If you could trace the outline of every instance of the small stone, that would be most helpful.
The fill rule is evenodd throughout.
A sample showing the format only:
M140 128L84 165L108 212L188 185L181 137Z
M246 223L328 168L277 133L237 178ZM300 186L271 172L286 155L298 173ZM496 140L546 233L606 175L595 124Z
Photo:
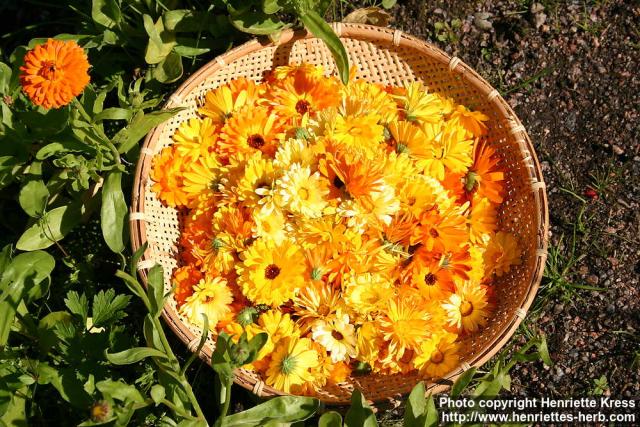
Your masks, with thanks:
M545 8L544 5L538 2L534 2L531 6L530 10L532 14L540 13L540 12L544 11Z
M596 275L589 275L587 278L587 282L591 285L597 285L599 282L599 277Z
M484 31L488 31L492 29L492 24L489 20L489 19L491 15L485 12L479 12L474 15L474 19L473 22L474 26L480 30Z
M543 13L540 13L536 14L534 19L535 21L535 25L536 29L538 29L544 25L546 21L547 17L547 15Z
M624 153L624 148L623 150L620 146L613 144L612 143L612 148L614 153L617 155L623 155Z

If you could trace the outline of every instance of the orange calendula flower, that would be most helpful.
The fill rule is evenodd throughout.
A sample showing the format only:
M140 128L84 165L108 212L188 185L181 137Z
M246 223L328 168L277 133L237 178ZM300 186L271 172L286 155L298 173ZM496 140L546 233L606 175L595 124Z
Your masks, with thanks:
M88 84L90 80L88 72L89 64L85 51L74 41L65 41L50 39L45 43L37 46L26 54L24 58L24 64L21 68L20 80L24 91L33 103L48 109L62 107L70 103L72 99L80 94Z

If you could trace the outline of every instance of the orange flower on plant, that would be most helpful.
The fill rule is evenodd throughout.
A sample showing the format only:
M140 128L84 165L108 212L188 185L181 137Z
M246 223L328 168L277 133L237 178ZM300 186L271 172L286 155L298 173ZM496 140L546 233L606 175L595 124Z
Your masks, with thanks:
M62 107L70 103L72 99L80 94L89 83L90 79L88 72L89 64L85 51L74 41L65 41L50 39L45 43L38 45L24 56L24 65L20 67L20 81L24 91L33 103L48 109Z

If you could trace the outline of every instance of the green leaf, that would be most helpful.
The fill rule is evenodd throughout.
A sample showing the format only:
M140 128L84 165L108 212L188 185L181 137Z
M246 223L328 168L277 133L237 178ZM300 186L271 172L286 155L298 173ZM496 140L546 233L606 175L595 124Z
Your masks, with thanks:
M156 357L166 359L166 354L153 348L147 347L138 347L136 348L132 348L116 353L106 353L107 360L116 365L129 365L150 357Z
M151 76L161 83L172 83L179 79L183 73L182 56L172 49L163 60L158 63L156 67L151 70Z
M121 18L121 14L120 9L116 0L93 0L91 15L94 22L107 28L113 28L118 24Z
M458 378L453 385L451 389L450 396L456 398L460 396L462 392L470 383L473 379L476 372L476 368L472 367L466 371L461 375Z
M79 222L81 215L77 205L73 204L59 207L45 213L42 218L28 228L20 237L16 245L17 249L25 251L32 251L46 248L63 239Z
M345 417L345 427L377 427L378 425L374 412L368 404L360 390L353 390L351 402L351 406Z
M392 8L396 4L396 0L382 0L381 4L383 8L388 9Z
M140 113L136 115L128 126L120 131L114 138L114 142L119 145L119 152L123 153L127 152L150 131L157 126L169 119L183 109L181 108L176 108L167 110L157 111L146 114Z
M96 383L96 388L102 393L105 398L110 398L128 403L144 403L144 396L132 385L127 384L121 381L105 380Z
M107 176L102 191L101 226L103 236L107 245L113 252L118 253L122 252L125 248L125 242L127 238L127 225L128 211L124 195L121 186L121 179L122 173L118 171L114 171Z
M406 406L404 414L404 427L424 427L426 419L425 413L426 411L426 402L424 382L420 381L412 390L406 402Z
M262 9L265 14L274 14L282 10L284 1L279 0L262 0Z
M248 10L242 13L230 15L230 23L238 30L249 34L260 35L267 35L281 30L285 28L286 24L278 18L266 14L256 10Z
M130 120L132 116L132 111L128 109L112 107L113 108L108 108L95 115L92 120L93 123L99 123L105 120Z
M543 362L548 366L553 366L553 362L549 354L548 345L547 346L546 336L542 335L540 339L540 342L538 346L538 351Z
M94 327L102 327L121 319L127 315L122 311L128 304L131 298L129 295L116 295L114 289L109 289L105 291L102 290L94 296L92 305L93 323Z
M307 29L314 35L324 41L333 56L337 66L339 76L344 84L347 84L349 80L349 65L348 56L343 44L330 26L326 23L322 17L312 10L300 13L300 18Z
M164 304L164 280L162 267L158 264L155 264L149 271L147 279L148 287L147 295L149 299L151 306L150 314L156 318L160 316L162 312Z
M146 49L145 56L145 61L149 64L158 64L169 55L176 43L175 36L173 32L165 30L162 18L160 18L154 23L151 16L145 14L143 17L144 26L146 31L149 36L149 42Z
M318 422L318 427L342 427L342 418L339 413L334 411L324 413L319 419Z
M42 180L35 180L27 182L22 188L19 195L19 202L24 211L31 217L37 218L44 213L49 196L49 192L46 186Z
M52 142L42 147L36 154L36 160L44 160L53 156L71 153L84 153L91 157L95 157L97 152L95 148L88 144L69 137L69 139L65 139L58 141Z
M77 377L75 368L68 368L58 369L40 361L37 367L37 380L38 384L51 384L59 393L62 398L76 408L84 410L90 405L92 399L84 389L84 385Z
M66 306L70 312L81 317L83 324L86 324L86 320L88 316L89 307L87 297L83 292L80 296L77 291L69 291L66 298L64 300Z
M12 69L6 64L0 61L0 94L9 95L11 91L11 87Z
M248 342L248 346L249 354L248 358L244 363L251 363L256 360L259 352L266 343L268 339L268 334L263 332L256 335Z
M48 314L39 321L37 330L38 340L37 344L42 354L46 354L58 343L59 339L56 333L56 329L58 325L69 324L73 321L72 315L68 312L64 311L57 311Z
M435 427L439 425L439 419L438 412L435 406L433 395L429 395L427 401L426 418L425 427Z
M150 391L150 395L152 399L157 406L165 397L166 393L165 389L162 385L158 384L154 384L156 385L153 385Z
M284 423L292 423L306 420L314 415L320 404L319 400L309 397L287 396L281 396L269 400L248 410L225 417L224 422L224 427L260 426L272 421Z

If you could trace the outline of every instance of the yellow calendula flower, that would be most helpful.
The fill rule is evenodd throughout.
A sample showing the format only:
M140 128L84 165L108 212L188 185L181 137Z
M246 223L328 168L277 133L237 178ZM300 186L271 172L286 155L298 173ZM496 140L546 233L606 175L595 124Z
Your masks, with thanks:
M275 153L275 157L273 163L276 168L283 170L289 169L292 165L297 163L303 167L309 167L314 168L318 161L316 154L306 141L303 139L296 139L292 138L283 142Z
M249 156L246 160L244 170L244 174L239 180L236 187L237 199L249 207L255 207L263 197L270 196L270 191L275 184L276 174L272 161L263 157L259 151Z
M205 96L205 100L204 105L197 111L202 115L211 119L213 123L222 124L235 113L244 107L253 105L260 100L262 91L262 87L254 82L245 78L240 78L208 92Z
M489 314L489 305L486 293L486 289L481 286L468 282L457 288L455 293L451 295L443 307L447 312L449 325L459 328L466 332L473 332L486 325Z
M295 214L299 214L305 217L314 218L320 217L328 203L326 199L329 193L328 187L318 172L312 173L308 166L302 166L296 163L289 168L277 182L279 196L283 206L289 211Z
M366 321L362 323L357 332L357 358L361 361L373 365L379 356L380 350L384 345L384 340L378 324L374 321Z
M243 261L242 265L237 265L238 276L238 283L246 297L257 304L266 304L276 307L283 304L295 296L308 278L308 273L303 253L299 247L286 239L280 244L264 239L258 239L244 252L240 256Z
M455 126L447 126L443 132L436 139L432 140L430 147L430 157L418 160L418 164L422 167L425 172L441 181L445 180L445 170L454 173L465 173L472 163L473 140L468 138L464 128Z
M213 154L215 143L217 139L217 127L210 118L206 118L201 120L196 118L192 118L180 125L173 136L174 144L177 154L191 161L196 160L198 157Z
M287 232L285 229L286 219L282 211L278 209L266 209L263 207L255 212L253 216L254 222L255 224L253 228L253 237L258 238L262 238L266 240L270 240L279 245L287 238Z
M488 198L482 198L478 196L475 196L472 201L468 218L470 232L469 236L472 243L486 242L495 231L497 227L497 213L494 205L490 202Z
M336 312L343 307L339 292L335 289L318 279L316 279L304 287L294 299L294 305L295 315L298 316L299 320L306 329L309 329L316 320L328 321L331 317L335 316Z
M214 327L230 310L229 305L233 301L233 297L225 279L218 277L211 280L201 280L193 289L193 294L187 298L179 310L191 323L202 327L204 321L201 315L206 314L210 327Z
M404 114L405 120L426 123L436 123L440 121L442 117L442 104L440 99L437 95L428 93L426 88L420 82L413 82L406 86L405 94L397 95L396 99Z
M420 374L428 378L439 379L452 372L458 367L460 360L458 353L458 345L456 342L457 336L444 331L440 333L431 335L428 339L422 342L417 356L414 361L414 365L420 372Z
M279 342L272 354L270 363L266 372L266 383L271 386L288 393L291 392L292 387L298 386L308 382L313 381L314 377L311 370L317 367L319 363L317 351L312 346L311 340L305 338L287 337Z
M479 137L487 133L487 127L484 122L488 121L489 117L481 112L477 111L471 111L462 105L457 105L455 109L450 115L449 122L454 125L464 128L468 133L474 137Z
M388 342L390 357L398 358L402 356L406 348L415 348L429 335L429 314L421 307L417 307L409 301L396 299L391 299L388 303L386 309L380 317L378 321L383 334L384 340Z
M379 124L380 117L374 114L364 114L357 116L345 116L339 115L335 116L333 123L333 130L331 134L335 141L346 150L364 153L369 157L373 157L377 151L379 145L384 139L384 127Z
M521 250L517 241L513 234L501 231L498 231L489 241L484 252L483 256L486 272L489 275L494 274L499 277L508 272L512 266L521 264Z
M386 308L388 302L394 295L394 287L392 282L386 277L380 274L368 273L348 275L346 280L344 280L342 285L343 291L343 297L349 306L360 316L364 318L368 318L375 313Z

